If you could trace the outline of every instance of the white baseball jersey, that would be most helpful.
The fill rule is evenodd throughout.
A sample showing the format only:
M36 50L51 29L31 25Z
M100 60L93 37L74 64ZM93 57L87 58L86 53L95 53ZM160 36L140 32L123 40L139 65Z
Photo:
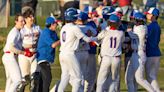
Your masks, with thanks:
M33 25L31 29L30 29L25 25L23 29L21 30L21 34L23 42L23 47L26 45L33 45L37 44L38 38L40 37L38 37L41 31L40 27L38 26ZM35 52L36 50L36 48L30 48L31 53L32 52Z
M19 50L22 50L22 43L20 31L14 27L9 33L7 37L7 39L6 44L4 48L4 52L9 51L10 51L10 45L13 44L16 46L13 46Z
M147 28L147 26L145 25L141 25L137 26L134 26L133 31L138 37L139 42L138 45L138 50L142 50L145 51L146 47L146 43L145 45L146 40Z
M107 30L102 31L97 37L99 41L100 40L102 39L101 50L101 52L100 52L102 56L118 56L122 54L122 44L124 40L124 35L123 31L119 30L110 30L108 26L106 29Z
M9 33L7 37L7 39L4 49L3 49L5 53L3 54L2 58L2 62L3 62L6 73L6 85L5 92L16 92L17 85L18 86L21 82L21 74L19 66L16 60L18 59L16 59L17 57L18 56L13 54L17 52L10 51L12 50L10 48L13 44L14 46L17 50L21 50L22 48L21 44L22 46L22 44L20 32L15 26Z
M73 51L77 50L79 45L80 39L85 38L87 38L87 36L85 36L85 34L81 32L80 28L76 25L72 23L67 23L66 26L65 24L61 30L60 35L61 35L60 38L61 44L60 51ZM87 39L88 41L91 39Z
M86 25L79 25L77 26L81 29L82 33L86 34L87 36L87 32L90 31L92 32L93 36L96 36L97 32L95 29L90 26ZM80 42L79 46L77 50L79 51L80 50L89 50L90 48L89 44L81 39Z

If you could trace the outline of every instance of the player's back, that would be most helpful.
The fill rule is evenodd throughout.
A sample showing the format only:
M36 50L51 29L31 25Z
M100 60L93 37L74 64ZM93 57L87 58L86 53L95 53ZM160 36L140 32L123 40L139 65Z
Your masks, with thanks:
M124 40L124 35L123 31L117 30L109 30L108 26L107 29L103 31L98 35L98 39L102 39L101 50L101 55L104 56L104 55L111 56L118 56L122 54L122 50L121 47L122 49L122 44Z
M138 37L138 50L142 50L145 51L146 47L146 38L147 30L147 26L145 25L140 25L138 26L134 26L133 30L134 34L136 34Z
M60 40L61 44L60 51L74 51L78 48L79 44L79 40L85 35L80 33L82 32L81 31L80 28L76 25L72 23L67 23L66 26L65 24L61 30L60 35Z

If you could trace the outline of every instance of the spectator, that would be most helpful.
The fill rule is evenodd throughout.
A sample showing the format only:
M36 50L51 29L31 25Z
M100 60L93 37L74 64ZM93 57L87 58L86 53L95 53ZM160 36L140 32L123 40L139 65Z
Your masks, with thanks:
M122 8L123 12L123 15L126 15L127 13L127 20L129 21L130 20L129 17L132 11L132 5L131 7L132 0L112 0L112 4L115 5L117 2L118 4L118 6Z

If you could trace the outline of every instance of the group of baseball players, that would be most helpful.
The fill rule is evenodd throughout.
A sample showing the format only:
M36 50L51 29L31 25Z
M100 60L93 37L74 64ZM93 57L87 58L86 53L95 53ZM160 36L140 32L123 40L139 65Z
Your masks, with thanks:
M61 68L61 78L59 82L52 88L51 92L64 92L69 82L72 87L72 92L120 92L120 79L121 57L124 52L125 54L125 82L127 86L128 92L137 92L138 84L140 85L149 92L160 92L159 86L157 82L157 74L159 69L160 59L160 55L161 55L159 47L160 37L161 30L158 24L157 20L159 16L159 10L153 7L149 9L145 14L137 10L133 10L129 17L130 21L122 21L123 12L120 7L104 6L102 9L102 14L100 15L90 6L86 6L83 11L73 8L68 8L65 12L64 16L65 22L60 31L60 37L57 36L57 30L58 22L54 16L51 16L46 19L45 29L41 30L40 27L35 25L34 14L32 10L28 9L22 14L16 15L15 20L15 25L9 33L7 37L6 44L4 48L4 54L2 58L6 73L6 87L5 92L24 92L26 85L30 84L30 92L49 92L52 78L51 69L51 65L54 61L55 57L55 48L60 45L59 60ZM146 19L150 24L146 25ZM98 68L96 60L98 60L99 67ZM146 78L144 77L144 73L146 73ZM98 59L95 58L98 54ZM96 74L98 69L98 75Z

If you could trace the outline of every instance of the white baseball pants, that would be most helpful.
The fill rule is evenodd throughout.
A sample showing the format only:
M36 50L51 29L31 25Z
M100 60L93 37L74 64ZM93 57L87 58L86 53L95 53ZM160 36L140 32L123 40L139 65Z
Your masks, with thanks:
M16 60L17 56L13 55L15 54L9 53L4 53L3 57L2 58L2 59L4 66L6 74L6 85L5 92L16 92L17 85L18 86L21 82L21 74L19 66Z
M131 65L132 64L128 64L132 66L128 66L127 73L129 74L126 74L127 76L127 79L129 80L126 81L132 81L128 83L128 88L131 88L127 90L130 92L131 92L130 90L136 91L134 90L138 89L134 87L137 87L135 83L134 83L135 81L131 78L129 77L131 77L132 76L132 77L135 76L135 78L136 82L146 89L148 92L155 92L154 88L149 84L147 80L144 79L144 71L146 59L146 55L145 52L141 51L137 52L139 53L133 52L131 59L131 62L129 62L133 64ZM134 75L132 75L133 73Z
M98 72L97 85L96 92L103 92L103 88L104 84L107 79L108 76L111 72L112 83L111 81L109 92L116 92L115 90L115 86L117 86L117 78L119 73L119 69L121 58L119 57L113 57L107 56L103 56L102 61L100 67L99 74Z
M65 89L68 84L68 83L71 79L72 91L73 92L82 92L82 71L81 73L79 62L74 52L60 52L59 56L62 73L61 76L61 80L58 88L58 92L64 92Z

